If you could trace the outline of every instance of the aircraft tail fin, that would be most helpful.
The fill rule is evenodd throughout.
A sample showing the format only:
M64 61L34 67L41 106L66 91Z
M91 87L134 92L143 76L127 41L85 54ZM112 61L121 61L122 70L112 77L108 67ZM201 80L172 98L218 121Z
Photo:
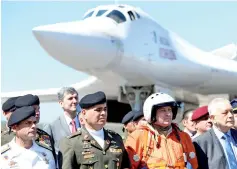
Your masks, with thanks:
M213 54L217 56L219 56L227 59L236 60L237 62L237 44L232 43L230 44L229 44L220 48L216 49L210 52Z

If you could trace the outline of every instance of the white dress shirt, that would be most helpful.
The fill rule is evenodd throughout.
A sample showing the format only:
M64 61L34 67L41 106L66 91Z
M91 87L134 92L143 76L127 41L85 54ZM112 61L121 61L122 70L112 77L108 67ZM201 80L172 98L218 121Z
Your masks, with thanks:
M90 134L97 142L101 147L102 148L104 148L104 131L102 127L102 129L97 131L95 130L93 130L86 128L87 130Z
M3 148L7 146L8 147L10 147L5 152L1 154L1 169L8 169L12 168L17 169L55 169L55 163L54 158L52 152L38 145L33 140L33 146L29 149L24 149L26 148L20 146L15 143L15 138L13 138L13 140L9 143L3 146Z
M213 129L216 135L222 146L224 150L225 156L227 156L225 146L225 141L222 137L224 136L224 133L219 130L214 126L213 125ZM230 131L230 129L227 133L230 137L231 135L231 146L234 152L236 159L237 157L237 147L236 143L235 143Z

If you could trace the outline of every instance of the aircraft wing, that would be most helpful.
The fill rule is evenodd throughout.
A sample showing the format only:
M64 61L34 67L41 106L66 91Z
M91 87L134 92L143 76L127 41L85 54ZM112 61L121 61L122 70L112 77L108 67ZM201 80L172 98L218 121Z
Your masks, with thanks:
M79 99L83 97L84 95L98 91L104 91L109 99L113 99L117 98L118 88L116 85L112 85L108 83L103 82L97 78L93 76L91 76L88 78L78 83L69 86L75 87L74 88L78 91L79 95ZM57 94L60 89L61 88L48 88L50 89L45 89L33 90L25 91L7 92L3 92L1 93L1 97L2 103L6 101L7 99L11 97L20 96L28 94L38 95L41 103L44 102L56 102L58 101L57 96Z

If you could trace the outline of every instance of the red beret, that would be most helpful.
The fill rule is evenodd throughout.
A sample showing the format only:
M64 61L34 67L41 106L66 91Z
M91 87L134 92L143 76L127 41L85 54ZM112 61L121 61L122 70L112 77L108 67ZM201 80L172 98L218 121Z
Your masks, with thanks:
M203 106L201 107L200 107L195 110L194 111L192 115L192 121L194 121L204 116L209 114L208 111L208 106Z

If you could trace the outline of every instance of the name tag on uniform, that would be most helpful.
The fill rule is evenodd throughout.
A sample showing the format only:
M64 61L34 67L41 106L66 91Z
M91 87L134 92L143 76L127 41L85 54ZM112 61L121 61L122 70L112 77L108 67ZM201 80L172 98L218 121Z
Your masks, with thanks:
M84 159L93 158L96 156L93 154L86 154L88 155L84 155Z
M122 153L122 149L120 149L110 148L110 150L109 148L110 152L115 153Z

